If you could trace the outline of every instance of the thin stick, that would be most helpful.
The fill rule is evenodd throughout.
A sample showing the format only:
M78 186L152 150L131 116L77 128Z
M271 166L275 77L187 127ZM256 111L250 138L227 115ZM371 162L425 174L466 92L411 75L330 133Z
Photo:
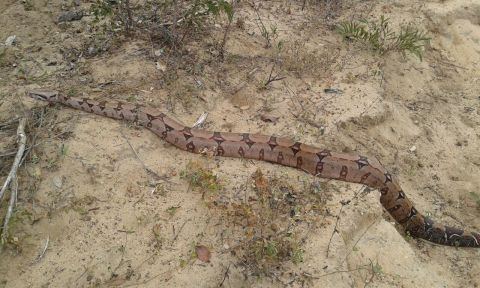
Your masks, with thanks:
M230 264L229 264L224 274L224 275L223 279L219 285L219 287L222 287L227 277L229 277Z
M190 220L186 220L182 225L176 234L174 233L175 234L172 240L172 245L174 241L175 243L175 241L180 234L187 222L191 221ZM174 229L174 226L173 227Z
M133 152L137 159L142 165L146 172L154 176L157 180L165 178L166 177L162 177L148 167L146 165L141 159L136 151L131 144L128 139L124 134L123 131L120 130L120 132L122 136L125 140Z
M328 243L326 254L327 258L329 255L330 247L334 234L339 232L337 229L340 218L340 215L343 210L344 207L348 205L351 201L357 198L359 194L364 188L364 186L362 186L354 195L354 197L350 200L346 201L342 201L340 202L342 206L336 218L337 218L335 225ZM367 230L369 229L372 224L367 228ZM364 234L366 232L365 230ZM362 236L363 238L363 233Z
M208 116L208 112L203 112L198 118L194 124L193 124L192 128L198 128L202 127Z
M35 259L33 263L35 263L41 260L46 252L47 249L49 244L49 236L48 236L45 242L44 248L43 248L41 252Z
M13 178L15 178L16 173L21 160L25 150L26 142L26 136L24 132L24 128L26 124L26 119L25 117L20 119L17 131L17 142L19 145L15 158L8 176L0 191L0 202L3 198L3 196L6 190Z
M17 198L18 184L17 179L13 179L15 180L11 182L10 187L11 192L9 204L7 212L4 220L3 229L1 236L1 241L2 245L7 242L8 232L8 226L11 216L13 212L13 209L16 203Z

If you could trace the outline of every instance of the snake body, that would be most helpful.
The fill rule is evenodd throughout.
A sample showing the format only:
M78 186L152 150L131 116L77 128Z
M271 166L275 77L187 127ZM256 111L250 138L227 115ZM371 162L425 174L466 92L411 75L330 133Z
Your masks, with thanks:
M190 128L170 118L160 111L155 109L126 103L101 102L90 99L83 99L62 95L54 91L46 91L40 90L29 92L29 96L52 103L60 103L69 107L116 119L133 121L147 128L164 140L178 148L193 153L203 153L207 151L213 151L214 155L219 156L260 160L296 168L318 177L362 184L379 190L381 194L380 201L383 206L390 214L411 236L421 238L434 243L451 246L480 248L480 234L439 224L421 214L407 197L394 176L389 173L377 159L355 154L340 153L308 145L285 138L247 133L212 132L207 130Z

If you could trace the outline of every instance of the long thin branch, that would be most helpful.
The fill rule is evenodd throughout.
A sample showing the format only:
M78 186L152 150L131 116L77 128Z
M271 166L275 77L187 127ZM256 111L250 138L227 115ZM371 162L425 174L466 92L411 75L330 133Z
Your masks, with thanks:
M16 173L25 150L26 142L26 136L24 130L24 128L26 124L26 119L25 117L20 119L17 131L17 142L19 145L15 158L8 176L0 191L0 202L3 198L3 196L6 190L13 178L15 178Z
M1 241L2 247L4 243L6 243L8 236L8 226L17 198L18 184L16 178L15 180L11 182L10 187L11 192L9 204L7 212L4 220L3 229L1 236Z

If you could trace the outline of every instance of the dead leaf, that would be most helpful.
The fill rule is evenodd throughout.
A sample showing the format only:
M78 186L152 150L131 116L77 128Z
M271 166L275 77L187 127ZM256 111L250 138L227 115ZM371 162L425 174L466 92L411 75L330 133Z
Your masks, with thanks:
M266 122L277 123L277 122L279 118L280 117L276 117L271 115L266 114L262 114L260 117L262 121Z
M203 245L198 245L195 247L196 251L197 258L203 262L209 262L211 257L211 253L207 247Z

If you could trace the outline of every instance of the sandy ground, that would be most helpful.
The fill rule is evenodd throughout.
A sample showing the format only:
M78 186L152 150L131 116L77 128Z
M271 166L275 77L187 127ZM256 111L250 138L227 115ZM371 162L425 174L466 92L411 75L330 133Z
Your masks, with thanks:
M480 193L480 4L473 0L419 1L343 1L342 7L329 7L311 2L302 12L301 1L262 1L259 12L266 25L275 25L286 45L277 74L287 77L259 90L259 84L269 76L274 48L266 49L255 20L257 16L249 2L240 2L235 18L244 20L244 26L233 25L226 48L226 60L220 63L209 52L214 39L221 39L223 26L211 26L212 32L188 42L186 55L198 72L181 70L179 80L168 86L163 80L169 72L156 68L166 63L162 55L153 57L151 43L137 38L126 41L92 57L77 57L91 38L92 16L64 24L54 23L62 9L71 9L69 2L40 0L24 1L0 1L0 43L11 35L17 35L17 43L3 52L0 68L0 118L3 122L41 104L23 94L33 88L46 87L86 97L130 101L158 107L184 123L193 124L202 111L209 111L206 128L214 130L247 131L293 137L307 143L342 151L353 151L378 157L400 180L404 189L420 210L443 222L480 231L480 209L471 193ZM299 171L270 164L234 159L217 159L183 152L163 142L149 131L109 119L61 107L47 109L52 129L40 133L31 158L19 172L20 191L16 224L12 229L12 239L2 253L0 263L0 284L5 287L144 287L421 287L478 287L480 283L480 249L461 249L439 246L406 237L378 203L378 191L356 194L362 186L329 180L321 192L329 196L324 208L305 233L302 263L283 261L269 274L257 274L229 250L242 237L229 228L230 218L216 210L180 176L190 161L198 162L211 170L222 183L221 193L234 200L249 189L252 175L259 167L267 179L281 178L301 192L305 183L320 181ZM422 60L392 52L381 56L363 46L344 41L330 26L340 20L389 16L394 27L410 22L425 30L432 39ZM205 263L192 256L192 249L201 243L212 251L210 262ZM147 167L168 179L152 187L151 178L130 148L129 142ZM13 148L14 138L2 132L1 147L6 150ZM2 157L1 181L7 173L11 158ZM279 117L276 124L261 121L262 113ZM49 246L42 258L35 261L48 238ZM343 93L327 94L325 88L339 89ZM90 3L83 1L79 6L88 10ZM304 114L308 122L294 116ZM352 200L343 207L340 201Z

